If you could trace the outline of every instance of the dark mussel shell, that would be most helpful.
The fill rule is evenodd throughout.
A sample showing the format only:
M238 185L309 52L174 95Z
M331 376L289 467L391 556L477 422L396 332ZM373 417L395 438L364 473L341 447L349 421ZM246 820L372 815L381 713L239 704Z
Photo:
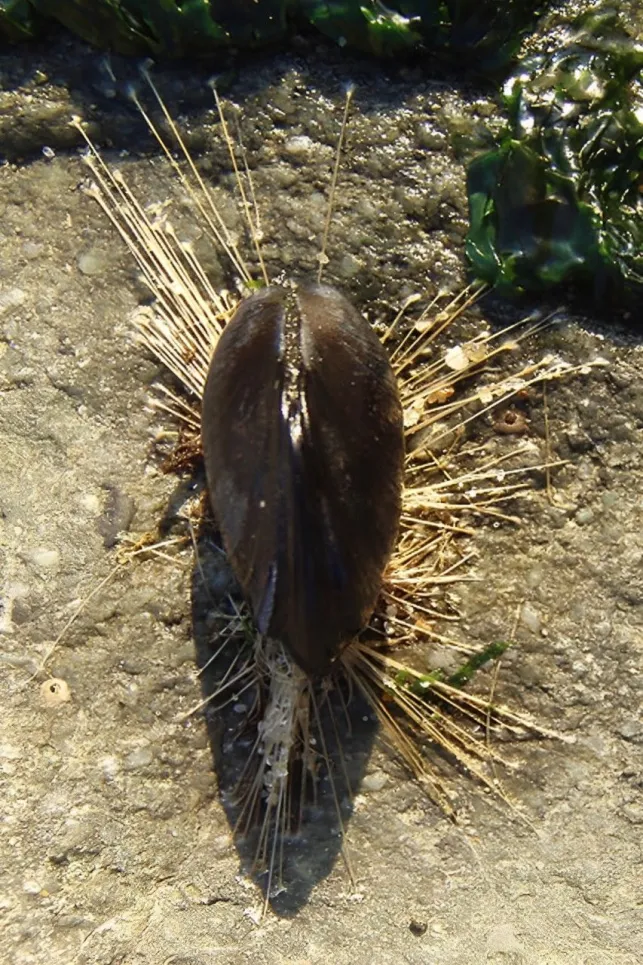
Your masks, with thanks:
M341 649L370 620L380 590L382 575L395 541L399 523L404 452L402 413L396 381L386 352L370 325L335 288L309 283L294 290L271 286L245 299L222 334L212 359L203 398L202 439L210 498L233 570L251 606L259 632L283 642L300 668L314 675L327 673Z

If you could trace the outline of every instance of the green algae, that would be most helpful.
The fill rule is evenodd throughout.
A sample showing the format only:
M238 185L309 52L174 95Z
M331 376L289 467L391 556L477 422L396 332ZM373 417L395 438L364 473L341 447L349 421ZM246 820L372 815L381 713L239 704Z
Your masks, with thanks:
M600 301L643 295L643 47L629 35L616 11L589 14L570 25L564 43L555 50L522 59L504 85L504 103L510 119L496 147L473 160L467 173L471 223L465 250L475 275L503 294L525 291L542 291L564 284L575 284Z
M462 688L476 675L476 673L489 663L497 660L512 646L511 641L495 641L479 652L473 655L461 665L451 674L446 674L441 670L437 670L424 674L418 674L405 670L401 670L395 675L394 680L395 685L419 697L426 697L436 685L445 683L452 687Z
M360 2L353 0L331 0L325 3L304 0L302 5L313 25L339 43L382 56L395 56L414 50L430 53L447 52L453 56L458 55L459 64L475 70L492 70L505 64L516 52L524 34L533 24L546 5L532 0L509 0L501 6L494 0L438 2L431 0L402 0L396 3ZM460 58L463 53L467 55L464 63Z
M38 34L42 27L37 14L30 0L0 0L0 41L4 38L12 42L26 40Z
M297 30L314 28L343 47L356 49L382 57L391 58L410 53L424 59L439 51L458 55L467 52L466 65L476 69L493 69L503 65L516 53L522 38L548 3L543 0L508 0L500 6L496 0L373 0L234 0L117 0L0 0L0 34L15 40L41 32L45 17L60 23L90 43L126 54L149 54L172 58L206 54L224 48L256 48L287 41Z

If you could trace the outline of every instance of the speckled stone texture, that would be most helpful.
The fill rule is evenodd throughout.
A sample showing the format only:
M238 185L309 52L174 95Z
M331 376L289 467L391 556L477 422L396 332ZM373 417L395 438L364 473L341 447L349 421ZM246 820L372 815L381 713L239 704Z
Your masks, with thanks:
M145 297L130 260L97 206L78 189L86 174L66 121L73 112L85 118L113 161L126 149L122 164L139 192L150 201L173 196L178 220L189 233L191 205L178 195L136 116L94 52L63 38L47 52L31 48L1 54L4 149L11 160L0 168L0 677L2 692L0 727L0 960L13 965L208 965L212 963L378 965L636 965L643 942L641 911L641 675L643 595L642 490L643 359L640 320L571 318L528 347L535 357L550 349L580 363L602 355L610 364L547 390L553 453L567 463L554 473L554 504L540 490L520 502L522 525L483 526L475 543L477 581L458 586L463 633L481 645L515 631L521 645L504 657L497 695L562 732L567 741L523 744L506 752L520 766L504 780L528 821L459 780L463 823L451 825L382 747L372 754L347 835L358 891L352 893L340 858L328 869L337 846L328 833L293 845L305 900L296 915L270 914L259 927L252 922L261 897L242 873L218 790L204 721L180 718L200 697L191 626L192 553L134 564L93 595L40 674L37 665L76 607L114 568L116 533L144 534L157 523L178 483L160 472L153 439L165 423L146 403L159 367L131 340L130 315ZM324 48L264 59L229 81L225 93L243 108L242 129L262 208L269 271L301 274L313 269L345 82L358 82L329 253L328 280L343 287L372 318L389 318L407 294L435 285L456 288L463 278L462 243L467 221L463 166L450 145L454 126L488 119L495 107L485 94L450 78L429 82L421 72L348 61ZM233 222L232 183L223 147L214 141L211 93L192 72L156 72L170 107L184 111L188 138ZM541 445L544 430L542 397L533 396L529 433ZM193 239L215 279L226 271L196 231ZM116 76L131 76L133 66L113 61ZM503 445L485 422L490 447Z

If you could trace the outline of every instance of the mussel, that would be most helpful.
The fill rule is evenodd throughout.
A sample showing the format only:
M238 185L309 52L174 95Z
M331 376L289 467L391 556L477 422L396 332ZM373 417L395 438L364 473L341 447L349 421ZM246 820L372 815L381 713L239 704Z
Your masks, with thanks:
M369 622L381 588L382 575L396 539L400 517L404 450L402 411L395 377L386 352L369 323L336 288L308 283L292 287L270 286L245 298L222 334L211 361L203 399L202 438L206 474L211 503L233 571L251 608L259 633L282 642L298 666L311 675L326 675L342 649Z

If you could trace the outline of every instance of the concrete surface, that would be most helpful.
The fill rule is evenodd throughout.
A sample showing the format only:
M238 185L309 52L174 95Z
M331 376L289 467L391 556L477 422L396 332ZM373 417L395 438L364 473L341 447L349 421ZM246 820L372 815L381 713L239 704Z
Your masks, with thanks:
M176 721L199 697L191 624L191 552L134 565L94 595L39 675L38 663L82 599L112 571L117 532L146 533L161 517L177 481L160 473L153 439L164 423L145 403L159 368L130 339L129 316L145 296L129 258L95 205L78 189L86 174L66 120L74 112L84 117L112 160L126 149L125 168L142 196L160 200L173 190L160 160L136 155L154 149L98 54L63 37L46 51L27 47L0 55L3 147L11 160L0 168L0 394L1 724L0 959L13 965L273 963L359 965L636 965L643 946L641 895L642 759L641 668L643 596L642 477L643 374L640 319L572 317L558 330L544 333L529 351L553 348L573 362L604 356L610 366L548 390L553 450L569 463L555 475L555 505L541 491L521 502L523 525L483 526L476 540L478 581L458 587L465 634L482 645L509 633L519 608L518 648L505 657L497 685L500 696L574 739L567 743L522 743L512 754L522 764L506 785L523 806L531 827L460 779L466 819L459 828L447 822L384 748L374 749L347 836L359 890L352 892L330 839L296 845L302 875L313 889L296 915L270 914L259 927L253 921L260 893L243 874L217 790L204 720ZM411 291L461 283L466 212L462 166L449 141L467 115L466 133L496 110L486 94L447 77L430 83L418 68L394 71L320 50L264 59L228 82L227 95L243 106L243 131L265 220L270 271L311 271L345 81L358 82L330 249L329 276L374 317L387 318ZM184 71L156 72L172 108L185 114L191 143L225 198L231 182L223 149L212 141L213 113L208 89ZM531 434L542 439L542 398L537 392L530 403ZM116 77L132 75L132 66L114 60ZM215 278L226 269L203 250Z

